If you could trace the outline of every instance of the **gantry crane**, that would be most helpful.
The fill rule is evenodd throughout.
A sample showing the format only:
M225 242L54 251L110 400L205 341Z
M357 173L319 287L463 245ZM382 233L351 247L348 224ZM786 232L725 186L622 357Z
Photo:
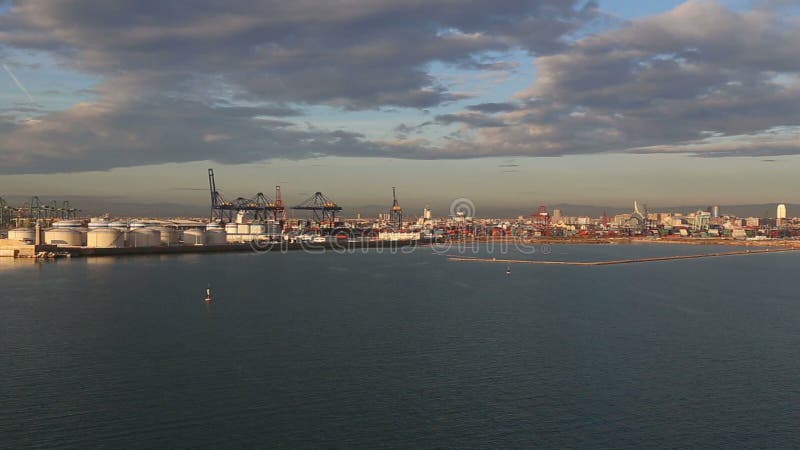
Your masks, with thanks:
M295 210L301 210L312 211L314 216L315 221L321 224L330 224L332 227L335 222L336 213L342 210L342 208L330 199L320 192L316 192L316 193L304 201L297 205L291 208Z
M232 201L225 201L217 189L215 181L215 177L213 169L209 168L208 171L210 195L211 199L211 221L218 220L222 222L233 222L234 213L244 212L246 218L256 221L267 221L272 215L273 219L283 212L284 208L281 201L280 205L262 193L257 193L254 198L249 198L239 197Z

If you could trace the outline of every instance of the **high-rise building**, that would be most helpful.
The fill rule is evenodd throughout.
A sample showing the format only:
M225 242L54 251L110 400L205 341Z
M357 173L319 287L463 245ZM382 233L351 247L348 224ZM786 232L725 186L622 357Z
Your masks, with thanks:
M779 204L777 207L777 213L776 218L781 219L785 219L787 214L786 204Z
M716 206L716 205L712 207L712 217L715 218L719 218L720 214L720 210L719 206Z
M787 209L785 204L780 204L777 206L776 219L776 225L780 226L781 225L782 225L786 218L787 214Z

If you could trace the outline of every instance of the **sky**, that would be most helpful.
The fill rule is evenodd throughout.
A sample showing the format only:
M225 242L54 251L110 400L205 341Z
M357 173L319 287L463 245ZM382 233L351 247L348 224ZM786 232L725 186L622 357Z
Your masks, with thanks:
M206 169L213 166L223 197L271 194L279 183L289 205L321 190L345 208L345 215L370 214L389 208L394 185L404 208L419 212L426 204L442 215L456 198L467 198L488 214L534 210L541 204L631 205L634 200L657 205L800 203L793 178L800 168L800 0L522 0L474 1L357 0L276 2L226 1L166 2L67 0L0 1L0 197L74 198L111 209L122 204L179 204L202 211L208 204Z

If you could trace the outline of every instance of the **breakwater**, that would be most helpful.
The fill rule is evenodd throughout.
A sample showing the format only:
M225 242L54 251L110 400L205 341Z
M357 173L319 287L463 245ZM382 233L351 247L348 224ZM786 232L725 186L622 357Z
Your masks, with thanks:
M774 248L772 249L751 249L726 252L719 252L691 255L680 255L612 260L583 262L569 261L535 260L506 259L457 256L446 255L450 261L467 262L476 262L518 264L557 265L584 266L597 266L627 264L688 259L695 259L757 254L796 251L800 249L788 248Z

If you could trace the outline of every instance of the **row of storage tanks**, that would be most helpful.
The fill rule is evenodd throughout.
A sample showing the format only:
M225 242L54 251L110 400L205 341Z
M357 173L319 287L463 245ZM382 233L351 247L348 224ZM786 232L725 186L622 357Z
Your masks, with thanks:
M279 222L241 224L234 223L222 224L213 222L206 225L205 229L195 228L183 231L152 222L132 221L134 222L93 220L89 222L87 229L82 221L74 220L62 220L53 224L53 228L44 230L42 242L46 244L69 246L84 246L100 248L144 247L186 245L220 245L232 242L245 242L280 237L281 230ZM9 231L9 239L33 243L36 231L32 228L16 228Z
M87 230L81 227L70 224L61 223L61 225L43 231L42 243L51 245L74 246L83 246L99 248L148 247L169 246L184 245L221 245L227 243L226 231L219 229L204 230L200 229L191 229L183 231L167 227L136 227L132 228L112 227L91 227ZM17 228L9 230L7 237L11 240L34 243L36 236L36 231L32 228Z
M223 225L218 223L209 223L205 228L210 232L224 230L228 243L234 243L247 242L260 240L281 239L281 225L277 222L267 222L265 223L228 223Z

